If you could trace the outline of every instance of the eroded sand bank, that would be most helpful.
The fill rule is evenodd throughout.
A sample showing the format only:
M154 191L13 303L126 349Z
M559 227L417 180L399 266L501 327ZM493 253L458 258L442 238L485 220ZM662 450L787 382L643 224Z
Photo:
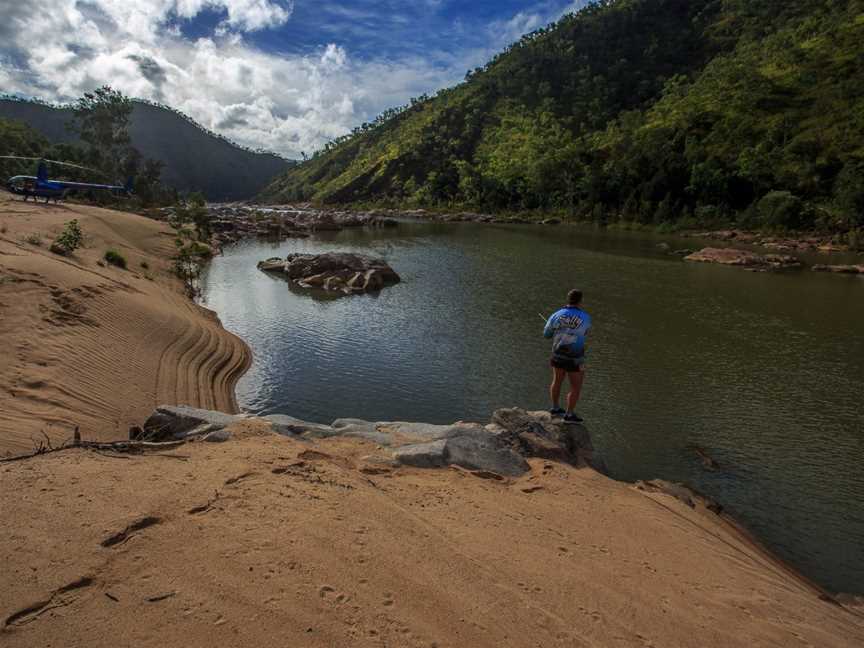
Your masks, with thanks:
M223 329L214 313L193 304L183 295L179 281L170 272L174 242L169 226L135 215L91 207L26 203L0 192L0 455L28 451L46 435L56 444L69 438L76 425L87 439L126 438L129 426L140 423L155 405L166 402L235 411L234 385L249 363L249 353L244 343ZM47 247L66 221L77 218L85 235L86 247L67 258L52 254ZM108 248L118 250L128 261L128 270L96 264ZM26 241L41 238L39 246Z

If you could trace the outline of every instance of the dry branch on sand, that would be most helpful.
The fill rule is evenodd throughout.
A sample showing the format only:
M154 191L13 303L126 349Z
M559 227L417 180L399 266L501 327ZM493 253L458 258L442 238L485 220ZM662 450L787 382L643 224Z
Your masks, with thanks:
M160 442L130 441L105 442L85 441L73 438L56 447L52 445L50 439L46 436L47 442L40 441L36 448L32 452L4 458L0 458L0 463L8 463L27 459L46 454L75 449L81 449L102 452L111 452L123 454L141 454L147 451L163 450L175 448L183 445L189 441L185 440Z

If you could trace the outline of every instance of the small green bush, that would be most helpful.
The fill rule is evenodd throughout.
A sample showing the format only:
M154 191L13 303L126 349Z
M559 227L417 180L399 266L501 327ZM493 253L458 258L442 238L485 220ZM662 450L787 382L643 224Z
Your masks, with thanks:
M104 259L107 263L126 270L127 265L127 261L120 253L115 250L110 249L105 252Z
M31 233L33 234L26 235L23 239L26 243L37 246L41 246L42 242L41 234L35 233Z
M864 250L864 228L860 229L853 229L848 232L845 237L847 243L852 251L860 252Z
M213 251L211 247L205 243L193 242L188 247L188 253L192 256L196 256L207 260L213 256Z
M864 163L850 164L846 165L836 179L834 189L834 203L843 212L845 225L854 228L864 226Z
M51 246L51 251L63 255L68 255L83 246L83 233L77 220L73 220L66 223L61 233L56 237Z
M762 225L772 228L791 229L801 228L804 206L801 200L788 191L771 191L759 201L756 208L759 220Z
M140 263L140 267L145 270L149 269L150 266L149 265L146 261L141 261Z

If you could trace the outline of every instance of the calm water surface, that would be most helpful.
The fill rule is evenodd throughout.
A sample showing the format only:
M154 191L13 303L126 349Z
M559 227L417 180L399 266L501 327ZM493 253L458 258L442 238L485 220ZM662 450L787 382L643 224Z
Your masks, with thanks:
M661 478L687 482L719 500L766 543L808 575L835 591L864 593L864 280L812 273L762 274L709 265L687 264L658 252L655 237L591 232L572 228L487 226L468 224L405 224L393 230L357 230L276 244L249 241L229 248L212 263L205 278L204 302L218 313L226 327L248 342L256 359L237 389L241 406L255 413L283 413L322 423L344 416L371 420L484 421L498 407L547 408L548 348L538 313L551 314L572 286L585 290L585 307L594 318L582 411L614 477L626 480ZM358 251L386 257L404 282L377 295L333 299L294 290L283 280L257 271L256 261L272 256L334 250ZM725 469L706 473L691 447L703 446Z

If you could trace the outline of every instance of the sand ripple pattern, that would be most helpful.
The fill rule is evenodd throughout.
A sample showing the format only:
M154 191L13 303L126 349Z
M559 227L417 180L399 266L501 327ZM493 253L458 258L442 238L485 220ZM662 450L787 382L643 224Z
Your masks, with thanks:
M249 365L249 353L243 342L223 329L215 314L190 302L179 290L167 267L170 240L162 232L164 225L135 216L91 208L75 207L85 232L97 239L69 260L4 235L0 240L0 454L31 449L38 441L57 443L69 438L77 425L86 439L125 438L131 425L140 424L154 406L165 403L190 405L235 412L234 385ZM95 264L100 250L109 245L121 248L130 263L128 272ZM59 220L47 207L31 207L28 216L46 229ZM135 272L143 260L149 272Z

